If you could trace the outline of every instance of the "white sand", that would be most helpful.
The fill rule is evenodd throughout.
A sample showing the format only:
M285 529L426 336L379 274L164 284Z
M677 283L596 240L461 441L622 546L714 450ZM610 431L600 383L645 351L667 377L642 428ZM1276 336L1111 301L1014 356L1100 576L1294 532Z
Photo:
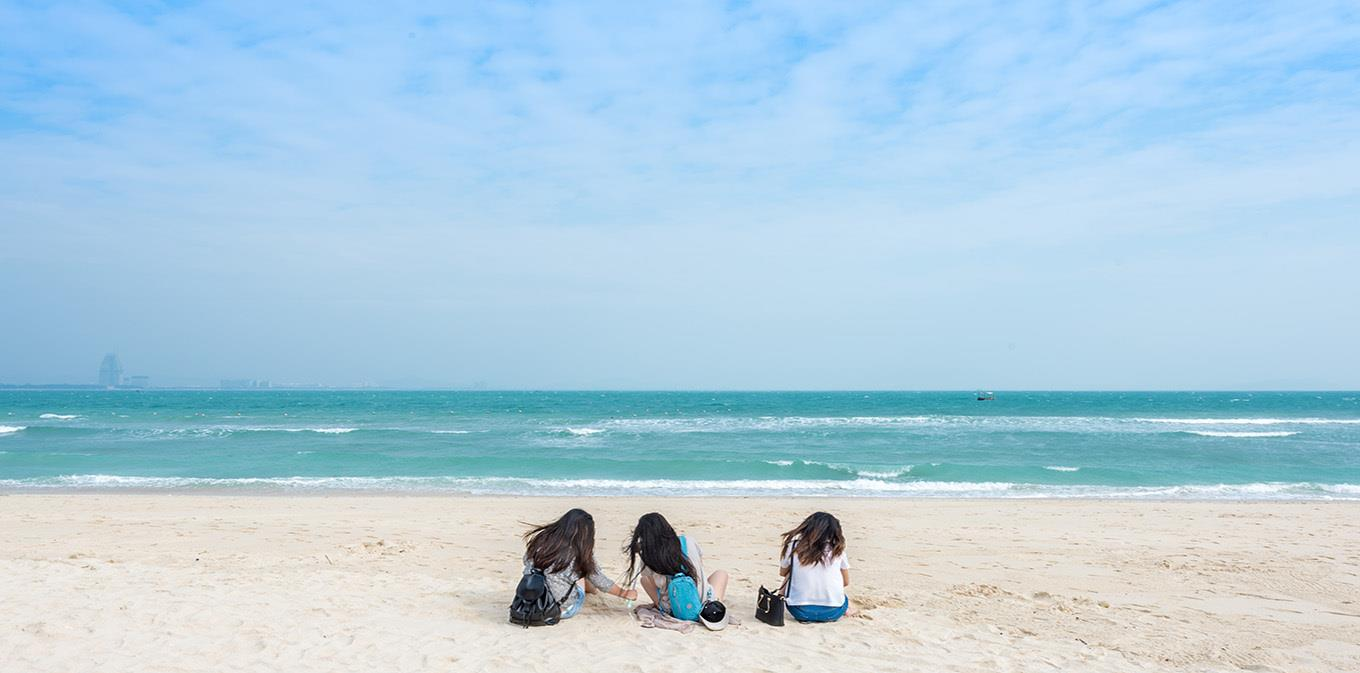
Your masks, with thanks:
M1209 670L1360 671L1360 505L1345 503L1206 503L999 501L377 497L275 497L75 494L0 496L0 671L389 671L1053 671ZM619 599L591 595L581 615L557 627L525 630L505 624L506 608L519 572L521 521L547 521L574 504L592 511L599 526L598 556L610 575L620 574L625 562L616 551L637 515L656 509L703 542L709 568L726 568L735 576L727 603L745 622L724 632L679 634L638 629ZM847 526L857 617L832 625L764 626L750 617L758 583L776 583L776 535L816 508L835 512Z

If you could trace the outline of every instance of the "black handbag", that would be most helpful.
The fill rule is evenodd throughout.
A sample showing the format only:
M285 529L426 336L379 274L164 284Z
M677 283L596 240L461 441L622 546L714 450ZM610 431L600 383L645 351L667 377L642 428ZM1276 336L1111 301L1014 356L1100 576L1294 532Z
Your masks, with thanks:
M772 626L783 627L785 620L786 598L786 592L792 572L790 568L790 574L776 592L772 592L762 585L759 592L755 616L757 620Z

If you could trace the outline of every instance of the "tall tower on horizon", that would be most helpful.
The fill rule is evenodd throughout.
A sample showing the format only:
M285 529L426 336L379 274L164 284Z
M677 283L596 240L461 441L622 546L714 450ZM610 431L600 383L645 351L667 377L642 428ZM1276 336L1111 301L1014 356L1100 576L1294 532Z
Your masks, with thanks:
M104 356L100 366L98 381L99 385L108 388L113 388L121 385L123 376L123 368L120 361L115 353L109 353Z

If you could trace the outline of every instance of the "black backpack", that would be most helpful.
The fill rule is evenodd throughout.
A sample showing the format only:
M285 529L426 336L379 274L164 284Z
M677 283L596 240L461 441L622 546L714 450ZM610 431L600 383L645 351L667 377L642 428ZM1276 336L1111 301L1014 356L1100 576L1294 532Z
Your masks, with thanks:
M527 628L531 626L549 626L557 624L561 618L561 602L551 594L545 573L536 568L523 576L517 587L516 592L509 609L509 622Z

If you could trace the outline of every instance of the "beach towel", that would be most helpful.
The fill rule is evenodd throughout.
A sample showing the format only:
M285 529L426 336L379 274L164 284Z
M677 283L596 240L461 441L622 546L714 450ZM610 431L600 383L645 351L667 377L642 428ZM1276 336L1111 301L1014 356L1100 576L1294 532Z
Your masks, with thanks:
M638 605L633 612L634 617L642 628L655 628L676 631L682 633L687 633L697 626L695 622L684 621L676 619L662 612L656 607L652 605Z
M656 628L686 633L693 629L696 623L679 620L665 614L653 605L639 605L632 610L634 618L642 628ZM741 625L741 620L728 612L728 626Z

